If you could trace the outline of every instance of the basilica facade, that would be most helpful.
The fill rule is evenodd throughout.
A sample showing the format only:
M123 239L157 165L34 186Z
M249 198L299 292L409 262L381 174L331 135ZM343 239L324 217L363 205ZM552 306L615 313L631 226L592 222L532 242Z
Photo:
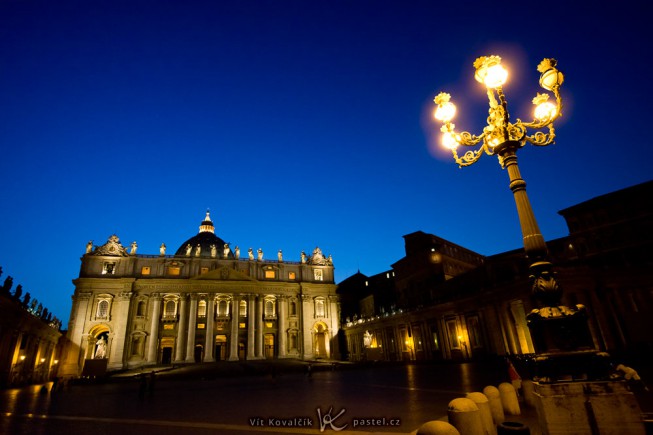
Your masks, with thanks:
M94 375L109 371L160 364L167 364L283 358L311 359L336 357L336 340L339 327L339 310L332 259L317 248L307 254L302 251L299 262L285 261L280 250L273 260L264 259L262 250L249 249L242 257L238 246L231 247L216 235L214 225L207 211L197 234L182 244L173 255L167 254L163 243L156 255L137 254L137 245L123 246L114 234L101 247L89 242L81 259L80 276L74 280L75 290L68 329L66 358L60 372L62 376Z

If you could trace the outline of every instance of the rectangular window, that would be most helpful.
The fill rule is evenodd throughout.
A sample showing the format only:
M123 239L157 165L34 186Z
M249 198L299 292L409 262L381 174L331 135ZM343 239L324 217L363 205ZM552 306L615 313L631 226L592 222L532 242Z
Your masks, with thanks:
M110 274L110 275L115 273L115 263L104 263L103 268L102 274Z
M197 329L205 329L205 324L203 323L198 323L197 325Z
M163 325L165 331L166 330L173 330L174 328L174 324L168 323Z
M201 267L200 270L200 274L204 274L208 272L209 270L209 268L207 267Z
M151 268L147 266L143 266L141 270L141 274L144 275L150 275L151 272Z
M294 272L289 272L288 277L289 280L295 280L296 278L296 273Z
M171 276L179 276L180 274L180 267L176 266L171 266L167 267L167 274Z
M276 276L275 271L273 270L265 270L265 278L268 279L274 279Z
M239 328L242 329L246 329L246 323L244 322L240 322L239 324Z

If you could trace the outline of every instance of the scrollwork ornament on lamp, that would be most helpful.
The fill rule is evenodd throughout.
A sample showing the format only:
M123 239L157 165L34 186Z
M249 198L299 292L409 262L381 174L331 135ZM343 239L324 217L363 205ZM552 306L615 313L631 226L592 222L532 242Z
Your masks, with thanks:
M555 138L554 122L562 115L562 102L559 91L565 77L556 67L557 63L556 59L545 59L536 67L541 74L539 82L542 88L553 93L555 104L549 100L550 94L538 93L532 102L536 107L533 121L525 122L520 119L510 123L507 101L503 92L503 85L507 80L508 72L501 64L501 58L497 56L482 56L474 62L476 80L486 86L489 104L487 124L479 136L468 132L455 132L455 125L451 122L456 112L456 107L451 100L451 95L443 92L437 95L434 100L436 105L435 118L442 121L443 145L451 150L455 161L460 167L472 165L485 153L489 155L501 155L497 147L505 142L514 141L521 147L528 143L539 146L544 146L553 143ZM473 147L480 143L480 147L475 150L467 151L460 157L457 151L457 146ZM548 131L534 131L543 129ZM530 135L529 130L533 131Z

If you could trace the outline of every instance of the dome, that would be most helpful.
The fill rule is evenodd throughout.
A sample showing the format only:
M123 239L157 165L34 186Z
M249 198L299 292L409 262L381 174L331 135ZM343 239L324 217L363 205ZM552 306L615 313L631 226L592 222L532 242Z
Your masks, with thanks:
M207 210L205 219L201 223L199 229L199 233L182 243L174 255L207 258L224 258L235 259L234 255L227 244L227 255L224 254L226 242L214 234L214 225L210 218L210 214ZM198 245L199 247L199 256L198 253Z

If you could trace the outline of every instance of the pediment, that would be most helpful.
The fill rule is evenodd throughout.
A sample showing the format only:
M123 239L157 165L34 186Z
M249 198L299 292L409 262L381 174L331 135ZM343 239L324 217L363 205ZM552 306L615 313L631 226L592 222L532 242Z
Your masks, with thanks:
M191 279L198 280L210 280L233 281L256 281L245 273L225 266L219 268L203 274L197 276Z

